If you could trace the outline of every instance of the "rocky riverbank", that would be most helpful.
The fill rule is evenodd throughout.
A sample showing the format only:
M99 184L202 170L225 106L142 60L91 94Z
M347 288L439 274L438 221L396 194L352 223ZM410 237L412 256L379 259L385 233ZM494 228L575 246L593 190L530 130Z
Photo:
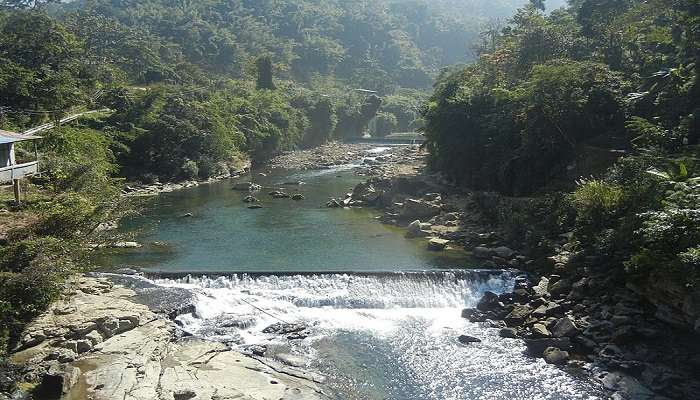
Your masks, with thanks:
M166 193L184 189L217 182L228 179L235 179L244 175L250 171L251 167L251 160L246 158L238 161L235 165L229 167L230 171L205 179L193 179L174 182L160 182L157 178L152 182L147 183L139 182L132 182L125 184L122 188L122 196L145 197L155 196L161 193Z
M361 158L371 149L377 146L368 144L350 144L338 142L329 142L329 143L310 149L300 150L285 152L273 158L265 164L265 169L295 169L304 170L327 169L354 162Z
M147 296L103 278L78 276L70 282L64 297L27 327L10 361L22 367L17 373L25 383L3 382L3 389L13 399L26 399L30 390L36 399L62 398L75 400L126 399L132 400L241 399L326 399L320 388L322 377L288 366L245 355L221 343L208 342L184 335L171 320L181 312L189 312L188 302L173 303L168 293L154 287L146 288ZM148 297L150 307L136 302ZM0 399L11 398L0 393ZM177 294L174 298L188 297Z
M652 285L629 284L621 268L610 265L604 257L577 251L570 234L559 235L550 254L530 257L522 243L508 243L497 227L485 223L474 200L475 195L445 182L425 169L424 154L409 147L410 156L398 163L390 157L374 164L367 182L358 185L337 204L346 207L375 207L383 211L382 222L406 228L406 237L423 237L429 249L439 251L452 247L462 247L471 252L479 265L494 268L516 268L529 273L533 281L520 280L512 293L501 295L487 293L475 309L464 309L462 317L498 329L503 337L524 340L530 355L574 371L589 370L611 394L613 399L688 399L700 397L700 343L697 339L700 328L700 301L696 293L658 280Z

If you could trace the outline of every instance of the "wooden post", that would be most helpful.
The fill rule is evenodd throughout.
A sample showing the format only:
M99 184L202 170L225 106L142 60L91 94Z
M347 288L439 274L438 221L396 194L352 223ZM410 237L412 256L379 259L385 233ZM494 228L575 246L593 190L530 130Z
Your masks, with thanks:
M15 179L13 180L13 184L14 194L15 200L18 205L21 204L21 192L20 181L19 179Z

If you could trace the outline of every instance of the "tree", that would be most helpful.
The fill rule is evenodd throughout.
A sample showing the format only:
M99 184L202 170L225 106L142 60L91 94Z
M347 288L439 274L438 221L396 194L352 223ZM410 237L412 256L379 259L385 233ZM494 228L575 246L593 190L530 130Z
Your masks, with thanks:
M0 0L0 9L35 9L43 7L45 5L52 3L58 3L62 0Z
M530 4L535 8L539 10L544 12L546 9L546 3L545 5L546 0L530 0Z
M273 68L272 61L270 56L261 56L256 60L257 74L257 87L259 90L264 89L271 90L275 90L276 87L273 81Z

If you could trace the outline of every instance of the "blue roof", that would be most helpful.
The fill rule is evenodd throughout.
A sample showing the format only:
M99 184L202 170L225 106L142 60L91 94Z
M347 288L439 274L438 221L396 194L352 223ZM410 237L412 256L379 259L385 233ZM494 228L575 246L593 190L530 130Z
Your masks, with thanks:
M29 140L39 139L41 137L35 136L25 135L8 131L0 130L0 144L7 144L12 143Z

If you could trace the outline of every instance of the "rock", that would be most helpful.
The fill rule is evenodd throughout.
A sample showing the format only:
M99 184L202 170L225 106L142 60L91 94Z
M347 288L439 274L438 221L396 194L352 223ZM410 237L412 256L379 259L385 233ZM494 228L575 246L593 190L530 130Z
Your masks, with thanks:
M445 249L449 243L449 240L442 239L436 238L434 238L429 241L428 245L428 249L432 251L441 251Z
M187 213L182 216L184 218L189 218L193 217L193 214L191 213Z
M502 308L503 304L501 303L498 295L487 290L477 304L476 308L480 311L484 312L491 311L498 308Z
M533 312L533 316L537 318L541 318L562 315L564 311L562 306L560 304L553 302L548 302L536 308Z
M510 338L515 339L519 338L519 336L516 329L514 328L503 328L499 330L499 336L505 338Z
M331 208L343 208L343 206L339 201L335 199L332 199L326 203L326 207Z
M514 306L513 310L503 319L510 326L514 326L522 324L530 314L531 314L532 310L529 306L525 305L518 305L520 304Z
M173 393L173 400L188 400L193 399L198 396L197 395L193 390L187 389L179 389Z
M276 199L288 198L292 197L290 195L284 192L280 191L272 191L268 193L270 196Z
M553 329L553 336L558 337L572 337L578 335L580 331L573 321L568 317L564 317L559 319L555 325Z
M461 317L466 319L470 321L471 322L485 322L487 318L486 317L483 313L475 309L472 308L462 309Z
M407 230L407 236L412 237L418 237L419 234L420 236L421 230L421 221L419 220L415 220L408 225Z
M249 209L262 209L263 207L262 205L258 204L252 204L247 207Z
M304 330L308 327L304 324L292 323L283 323L279 322L281 323L276 323L265 328L262 332L269 334L284 335L299 332Z
M376 190L375 186L370 183L359 183L353 190L352 195L352 199L362 201L367 203L372 204L378 201L381 195L381 193L377 190Z
M438 206L422 200L408 199L403 203L403 207L399 213L402 218L429 218L439 214L442 209Z
M247 195L243 200L243 202L248 203L256 203L260 201L255 197L251 195Z
M291 195L291 199L297 201L305 200L305 196L299 193L298 193Z
M242 348L242 352L245 354L249 354L259 356L261 357L264 356L267 350L267 346L263 345L249 345Z
M566 363L569 359L569 353L561 350L555 347L547 347L543 352L543 356L546 362L550 364L558 365L562 365Z
M472 336L466 335L461 335L458 337L458 341L463 344L476 343L480 343L481 341L481 339Z
M111 247L116 248L129 249L133 249L140 248L143 246L137 242L130 241L126 241L124 242L118 242L114 243Z
M552 335L551 334L545 325L541 323L535 323L532 328L532 332L535 337L542 338L550 337Z
M548 292L549 279L545 277L542 277L537 285L533 286L532 288L535 293L539 296L544 296L549 293Z
M443 215L443 219L446 221L457 221L459 218L458 214L454 213L447 213Z
M493 248L493 252L499 257L505 259L509 259L513 256L515 252L511 249L507 247L503 246Z
M556 297L563 295L571 290L571 282L566 279L561 279L554 283L549 285L549 291L551 295Z
M484 247L482 247L478 246L480 247L475 247L472 251L472 255L476 258L485 259L490 259L493 253L491 249Z
M544 350L550 347L555 347L562 350L569 350L572 348L570 338L541 338L539 339L524 339L528 354L533 355L531 356L539 357L543 355Z

